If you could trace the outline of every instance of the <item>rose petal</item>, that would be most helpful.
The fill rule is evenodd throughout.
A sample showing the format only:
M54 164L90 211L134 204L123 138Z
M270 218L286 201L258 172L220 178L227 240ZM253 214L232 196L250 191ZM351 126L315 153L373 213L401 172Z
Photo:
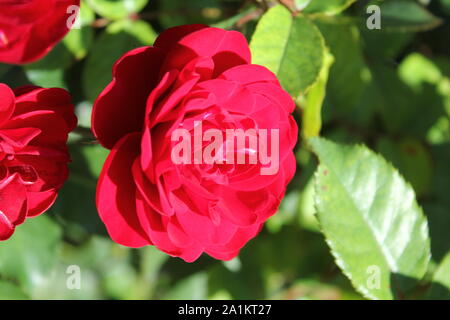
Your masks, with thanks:
M120 244L131 247L141 247L152 243L142 228L137 215L135 202L136 192L136 188L132 176L131 169L132 165L138 154L140 135L135 133L126 135L114 146L103 167L98 183L96 201L100 217L105 224L110 235L113 240Z
M15 97L13 92L7 85L0 83L0 98L1 96L0 103L0 125L4 123L10 118L14 111L15 105Z
M13 174L7 178L7 180L3 181L0 186L0 210L6 217L10 223L16 226L20 224L25 220L27 211L27 203L26 188L20 181L19 174Z
M185 36L174 45L173 45L169 51L162 69L164 71L175 69L181 70L188 62L198 57L210 57L214 60L215 68L214 77L235 66L250 63L251 59L251 55L248 44L245 38L241 33L234 31L228 31L218 28L204 28L191 33Z
M55 189L51 189L46 191L40 192L27 192L28 208L27 217L32 217L40 215L46 211L52 206L56 199L57 195L57 191Z
M153 47L141 47L128 52L117 61L113 70L113 80L103 91L96 100L94 104L92 116L92 128L95 135L103 146L109 149L113 147L116 142L128 133L141 130L143 125L147 99L151 91L157 84L158 76L156 71L162 63L163 53L160 49Z

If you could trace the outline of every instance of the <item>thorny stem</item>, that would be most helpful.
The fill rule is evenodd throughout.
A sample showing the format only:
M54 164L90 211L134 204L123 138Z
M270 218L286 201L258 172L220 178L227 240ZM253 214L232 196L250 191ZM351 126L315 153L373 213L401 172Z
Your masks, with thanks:
M277 0L279 3L289 10L292 14L292 15L297 16L300 11L296 8L294 0Z
M251 21L260 17L264 12L265 11L261 8L258 8L250 12L238 20L235 25L236 25L237 28L241 28L247 23Z

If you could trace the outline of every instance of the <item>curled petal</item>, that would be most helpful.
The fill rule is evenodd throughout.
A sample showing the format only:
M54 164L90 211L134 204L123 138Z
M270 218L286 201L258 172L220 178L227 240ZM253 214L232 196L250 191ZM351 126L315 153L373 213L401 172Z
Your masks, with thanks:
M94 104L92 116L92 128L95 135L102 145L110 150L117 141L127 134L133 132L142 130L144 116L146 107L146 102L151 90L157 85L158 75L154 72L162 62L163 53L160 49L153 47L141 47L133 50L127 53L118 60L113 69L113 80L103 91L96 100ZM126 94L128 92L134 92L130 95Z
M142 228L137 215L135 202L136 194L136 188L132 176L131 169L133 162L138 155L139 147L139 134L134 133L126 135L114 146L106 161L99 178L97 191L96 202L100 217L105 224L110 235L113 240L120 244L131 247L139 247L151 244L151 242Z

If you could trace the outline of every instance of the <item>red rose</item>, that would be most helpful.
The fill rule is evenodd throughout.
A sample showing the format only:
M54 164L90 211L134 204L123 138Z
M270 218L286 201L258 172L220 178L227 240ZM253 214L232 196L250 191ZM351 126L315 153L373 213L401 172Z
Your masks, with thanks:
M260 231L264 222L275 213L284 195L287 183L292 179L297 165L292 151L297 140L297 125L290 113L294 110L294 101L281 87L274 74L262 66L252 65L249 47L243 35L237 32L197 25L190 25L169 29L160 35L153 46L138 48L127 53L114 65L113 80L100 95L94 105L92 121L93 130L100 143L112 150L104 165L97 187L97 209L113 240L120 244L131 247L153 245L172 256L177 256L189 262L194 261L204 252L217 259L228 260L236 256L241 248ZM267 166L259 162L255 164L205 163L198 164L174 163L172 153L178 144L172 135L181 128L197 139L200 122L205 129L214 129L224 133L229 129L279 130L279 170L269 175L263 175L261 169ZM230 146L231 155L244 154L248 156L255 151ZM208 145L200 141L200 147L191 149L193 154L205 152ZM271 149L270 143L264 147Z
M2 0L0 3L0 62L12 64L20 64L32 62L42 57L51 50L56 43L60 41L69 30L69 25L74 22L75 8L70 6L79 6L80 0L28 0L24 1L10 0Z
M52 205L56 198L58 190L66 179L68 174L67 163L69 159L66 144L68 134L76 125L76 120L68 93L62 89L46 89L35 87L23 87L12 91L8 86L0 83L0 240L6 240L13 234L15 227L24 222L26 218L36 216L44 212Z

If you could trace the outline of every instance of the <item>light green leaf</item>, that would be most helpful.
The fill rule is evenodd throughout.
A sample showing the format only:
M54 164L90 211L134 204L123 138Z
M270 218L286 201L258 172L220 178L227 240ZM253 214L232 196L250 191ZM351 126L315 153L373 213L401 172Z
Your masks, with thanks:
M90 101L94 101L98 95L106 86L111 81L112 75L112 68L114 64L123 54L132 49L145 45L151 45L156 37L156 34L148 23L141 21L135 21L126 20L119 21L109 26L99 37L96 41L88 57L84 68L83 79L84 89L86 94Z
M295 9L299 11L303 10L306 7L314 0L294 0Z
M323 64L325 50L325 46L323 38L320 32L312 22L303 16L292 17L290 12L285 8L281 6L277 6L270 9L262 18L258 24L250 44L253 58L253 63L265 66L277 75L282 85L292 96L297 97L300 93L305 93L312 84L317 80Z
M26 300L30 298L21 290L19 286L10 282L2 280L0 280L0 300Z
M113 0L115 1L107 0L86 0L86 2L94 11L100 15L105 18L116 20L128 17L129 16L134 13L138 13L145 7L149 0Z
M310 4L305 8L303 12L308 13L322 13L330 15L339 13L343 11L353 3L357 0L312 0Z
M337 263L358 291L370 299L390 299L404 296L425 274L430 257L430 243L426 218L416 201L413 189L387 161L364 146L342 146L321 138L313 138L308 141L319 158L320 164L316 172L316 206L320 225Z
M400 78L406 83L413 88L418 89L425 83L433 84L437 84L441 80L443 76L438 66L432 61L421 54L417 53L412 53L405 58L401 63L398 70Z
M383 1L379 3L381 14L381 26L382 30L409 31L423 31L431 29L441 24L442 20L432 14L421 5L415 1L403 0L392 0L390 1Z
M38 217L29 219L22 225L17 228L12 238L0 244L0 274L5 277L17 280L21 285L25 292L32 295L34 288L42 284L49 277L56 262L57 252L60 243L61 233L59 226L54 223L51 219L44 215Z
M306 95L306 99L304 103L302 123L302 134L304 138L319 136L322 125L322 120L321 113L322 107L325 97L328 78L330 68L334 60L333 56L328 52L326 52L324 63L317 82L312 86Z

